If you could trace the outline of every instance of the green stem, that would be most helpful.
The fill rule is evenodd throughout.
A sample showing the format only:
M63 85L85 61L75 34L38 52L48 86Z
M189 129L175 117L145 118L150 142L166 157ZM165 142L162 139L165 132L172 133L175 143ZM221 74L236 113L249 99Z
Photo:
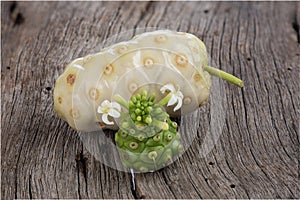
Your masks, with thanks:
M209 66L205 66L204 69L204 70L208 72L212 75L216 76L231 83L236 85L240 87L243 87L244 85L243 81L240 79L228 73L223 71Z
M163 106L167 104L170 99L172 94L171 95L171 91L169 94L162 99L157 103L158 105Z
M115 95L114 97L115 101L121 105L128 110L129 108L128 107L128 103L124 98L119 95Z

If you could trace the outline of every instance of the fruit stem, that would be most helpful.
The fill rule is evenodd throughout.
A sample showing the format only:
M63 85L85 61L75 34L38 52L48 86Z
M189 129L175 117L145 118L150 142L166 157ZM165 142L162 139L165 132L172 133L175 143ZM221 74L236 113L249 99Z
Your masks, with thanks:
M169 94L162 99L157 103L158 105L163 106L167 104L170 99L172 94L171 95L171 91Z
M204 66L204 70L211 74L212 75L213 75L229 82L240 87L243 87L244 85L243 81L240 79L224 71L208 66Z
M119 95L115 95L114 97L115 101L121 105L128 110L129 108L128 107L128 103L124 98Z

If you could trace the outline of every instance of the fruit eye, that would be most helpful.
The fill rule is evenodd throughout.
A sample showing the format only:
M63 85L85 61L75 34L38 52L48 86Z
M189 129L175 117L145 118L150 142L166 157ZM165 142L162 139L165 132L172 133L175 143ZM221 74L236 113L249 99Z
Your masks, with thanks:
M73 85L75 81L76 77L76 75L74 74L69 74L66 79L67 79L67 83L70 85Z
M183 55L176 55L175 58L175 63L180 67L185 67L188 63L188 62L187 58Z
M154 64L154 61L150 58L148 58L144 60L144 65L147 67L149 67Z
M104 74L106 75L110 75L113 71L113 67L110 63L110 65L107 65L104 70Z
M138 147L138 143L134 142L131 142L129 146L130 146L131 149L137 149Z

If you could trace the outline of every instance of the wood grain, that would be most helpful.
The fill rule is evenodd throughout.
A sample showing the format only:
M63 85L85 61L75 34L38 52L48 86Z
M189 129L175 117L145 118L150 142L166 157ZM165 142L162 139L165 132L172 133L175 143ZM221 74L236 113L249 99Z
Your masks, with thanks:
M1 2L1 134L1 195L2 199L25 198L299 198L299 112L299 83L300 37L299 25L300 19L300 2L122 2ZM200 157L199 153L206 129L210 122L210 103L198 110L200 122L196 128L197 136L189 149L181 158L171 165L154 173L136 174L134 191L130 174L117 171L100 163L84 147L77 133L54 114L52 95L55 80L63 71L65 65L75 58L99 51L104 40L115 34L132 28L157 27L193 33L205 42L213 65L242 78L246 82L243 90L224 82L227 109L225 124L221 136L211 152L205 157ZM187 127L196 125L187 123Z

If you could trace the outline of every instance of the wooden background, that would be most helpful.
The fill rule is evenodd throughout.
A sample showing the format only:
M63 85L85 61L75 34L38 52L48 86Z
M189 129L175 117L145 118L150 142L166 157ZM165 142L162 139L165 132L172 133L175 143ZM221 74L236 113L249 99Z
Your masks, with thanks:
M24 198L299 198L299 77L300 39L299 29L300 15L300 2L281 3L275 2L94 2L1 2L1 177L1 199ZM96 51L103 40L119 32L145 26L165 28L193 33L205 42L210 56L215 65L242 78L245 82L245 86L242 90L225 82L227 106L227 118L222 134L217 144L206 158L201 158L197 156L202 136L201 129L209 120L201 121L197 136L189 150L175 163L155 173L136 174L134 189L131 175L110 168L97 161L84 147L77 133L54 114L52 97L55 80L63 71L65 65L73 59Z

